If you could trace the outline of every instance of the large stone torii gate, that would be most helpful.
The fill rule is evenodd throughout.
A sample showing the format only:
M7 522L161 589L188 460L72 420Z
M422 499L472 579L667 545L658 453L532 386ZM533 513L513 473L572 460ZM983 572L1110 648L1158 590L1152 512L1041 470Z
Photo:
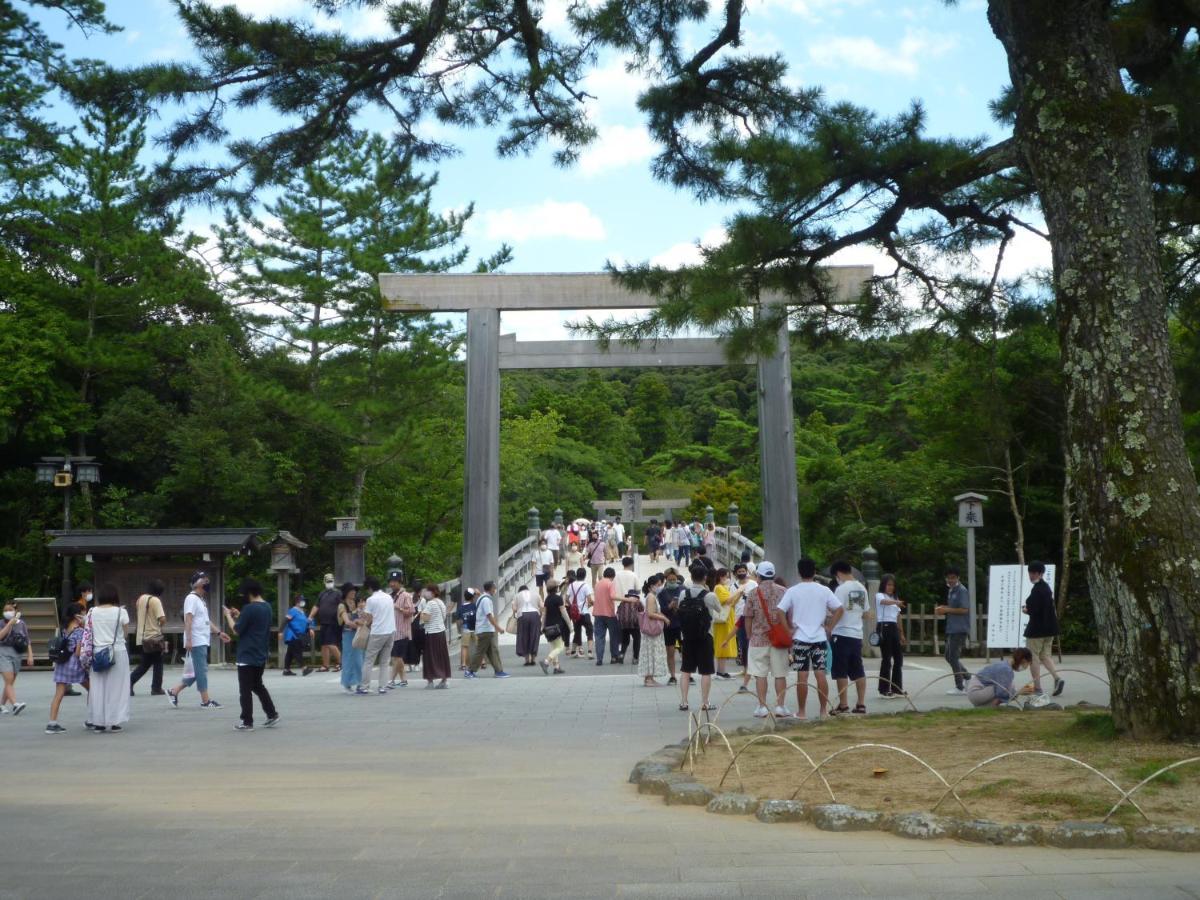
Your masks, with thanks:
M467 316L467 379L463 583L477 586L495 575L499 549L499 495L500 373L502 369L717 366L736 363L717 339L692 338L659 340L636 348L615 344L605 350L596 340L518 342L513 335L500 335L501 311L613 309L646 309L658 304L651 295L628 291L607 274L421 274L380 274L380 288L389 310L425 313L465 312ZM800 554L800 544L789 338L786 323L779 331L775 354L740 361L757 363L759 443L764 534L767 557L781 566L780 573L790 572ZM841 299L855 298L872 272L869 266L824 267L832 288Z

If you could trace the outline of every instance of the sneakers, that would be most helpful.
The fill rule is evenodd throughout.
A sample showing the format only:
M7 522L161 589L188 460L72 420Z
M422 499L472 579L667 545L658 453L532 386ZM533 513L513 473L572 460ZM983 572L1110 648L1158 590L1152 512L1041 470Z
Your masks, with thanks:
M166 695L169 703L173 708L178 708L178 696L173 692L167 690Z
M271 728L278 724L281 718L277 715L267 719L264 724L264 727Z
M539 661L538 664L543 672L545 674L549 674L549 667L547 663L543 661Z
M965 689L961 688L952 688L945 691L946 696L961 696L966 694Z
M45 734L59 734L64 733L68 730L56 722L52 722L47 725L45 729Z
M467 679L477 679L478 677L477 675L469 670L464 672L463 677ZM431 682L429 686L432 686L432 682Z
M347 686L342 687L343 692L349 695L354 695L356 692L354 688Z
M287 677L296 676L295 672L289 669L285 669L282 673L282 675Z
M387 686L389 688L395 688L399 684L395 679L388 681Z
M760 704L755 710L753 714L755 718L764 718L768 717L769 713L768 708Z
M743 684L744 685L739 686L737 693L742 694L750 693L748 686Z
M26 707L27 704L22 702L13 704L11 711L11 714L15 716L19 715Z
M249 725L239 721L234 726L234 730L241 731L253 731L255 726Z
M1061 678L1055 678L1055 684L1052 695L1056 697L1061 695L1065 687L1065 680Z
M113 733L119 733L123 731L123 727L119 725L110 726L109 731Z
M668 685L676 685L677 681L676 677L672 676L671 676L668 681Z
M214 700L210 700L206 703L200 703L201 708L208 709L218 709L223 708L221 704Z
M726 672L717 672L714 676L724 680L728 680L732 679L732 675Z
M790 718L793 714L789 709L783 706L776 706L774 710L774 714L776 718Z
M504 679L512 677L509 673L501 671L494 674L495 679L496 678Z
M313 666L306 666L302 669L301 676L307 676L313 672Z
M382 687L378 689L377 693L380 695L385 695L388 693L388 689L384 687Z
M371 691L361 686L355 689L355 695L369 695Z

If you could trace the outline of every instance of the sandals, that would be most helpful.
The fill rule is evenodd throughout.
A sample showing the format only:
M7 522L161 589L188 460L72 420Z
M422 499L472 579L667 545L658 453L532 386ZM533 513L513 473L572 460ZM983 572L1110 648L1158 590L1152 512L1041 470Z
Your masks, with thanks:
M680 711L687 711L689 710L689 706L685 703L681 703L678 707Z
M830 717L834 717L850 713L850 706L839 706L835 708L830 708L829 713Z
M340 664L333 667L332 667L331 671L334 672L341 672L342 670L342 664L341 666Z
M710 703L702 706L702 711L716 711L719 707L715 704Z
M326 673L330 671L330 668L326 666L320 666L316 671L320 673Z
M861 715L866 714L867 710L864 704L857 704L854 708L852 712L854 714Z

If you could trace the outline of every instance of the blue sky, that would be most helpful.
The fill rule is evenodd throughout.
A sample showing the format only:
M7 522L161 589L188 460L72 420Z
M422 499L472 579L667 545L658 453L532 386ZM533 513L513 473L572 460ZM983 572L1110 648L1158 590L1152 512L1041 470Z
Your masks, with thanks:
M653 148L634 106L640 82L625 72L620 59L610 57L590 77L587 90L597 98L590 111L601 137L571 170L553 166L548 148L517 159L499 159L494 151L496 134L483 131L444 133L463 149L461 155L440 164L436 205L456 209L474 201L477 215L467 230L474 256L486 255L503 241L515 247L511 271L596 271L607 262L651 260L676 265L695 258L695 241L718 242L728 209L695 201L690 195L654 181L648 170ZM915 98L925 103L930 133L964 135L997 134L986 107L1007 81L1005 55L987 25L984 0L963 0L951 7L938 0L753 0L745 24L748 49L783 53L798 84L822 86L830 98L845 99L887 114L902 110ZM109 16L124 32L85 40L61 29L50 15L45 20L51 31L74 53L125 65L190 57L190 46L167 0L108 0ZM1007 275L1047 262L1048 252L1038 239L1024 234L1006 255ZM308 0L234 0L235 5L256 15L312 16ZM571 315L555 316L505 316L506 328L550 338ZM386 33L379 10L353 9L341 15L339 25L354 34ZM874 251L848 250L837 261L885 264ZM546 0L548 25L556 28L567 0ZM189 214L188 225L201 231L214 214L198 209ZM240 119L249 128L253 116Z

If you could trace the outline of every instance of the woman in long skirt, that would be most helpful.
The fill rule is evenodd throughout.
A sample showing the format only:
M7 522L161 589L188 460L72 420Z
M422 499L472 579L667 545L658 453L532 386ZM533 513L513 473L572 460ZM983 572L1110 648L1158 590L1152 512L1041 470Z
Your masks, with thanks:
M514 613L517 617L517 632L516 651L518 656L522 657L526 666L536 665L536 658L539 651L542 623L542 604L532 595L527 586L521 586L514 600Z
M96 606L88 613L88 622L92 633L93 663L88 692L88 718L95 733L108 731L121 732L123 725L130 720L130 665L125 636L130 619L127 611L119 605L119 594L114 584L104 584L98 589ZM94 664L96 655L106 650L112 654L112 665L103 671L96 671Z
M440 597L439 588L435 585L429 585L422 590L423 598L419 606L419 618L423 626L425 636L422 669L428 687L432 687L443 688L448 687L448 680L451 676L451 667L447 639L446 623L447 619L446 605Z
M643 587L645 609L640 618L641 639L642 643L641 652L638 658L638 674L643 677L643 685L647 687L662 686L656 679L666 677L668 673L666 648L663 633L670 621L667 615L660 612L657 595L664 585L664 575L656 574L650 577Z
M337 610L338 620L342 627L342 670L340 679L343 690L352 695L361 680L364 655L364 650L353 648L353 641L361 614L364 601L359 601L357 588L347 581L341 588L342 597Z

